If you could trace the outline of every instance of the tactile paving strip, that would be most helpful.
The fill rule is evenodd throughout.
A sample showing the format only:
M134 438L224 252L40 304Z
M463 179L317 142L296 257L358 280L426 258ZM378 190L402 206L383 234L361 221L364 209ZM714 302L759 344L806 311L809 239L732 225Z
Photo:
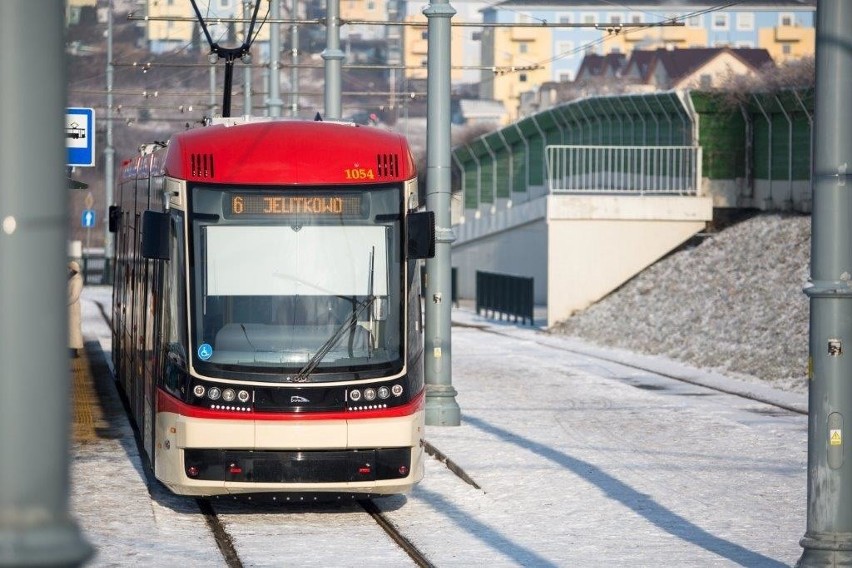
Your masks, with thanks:
M70 359L70 363L72 379L73 418L73 442L78 443L89 443L97 441L100 437L96 428L103 424L103 410L95 387L88 356L85 350L81 348L79 357Z

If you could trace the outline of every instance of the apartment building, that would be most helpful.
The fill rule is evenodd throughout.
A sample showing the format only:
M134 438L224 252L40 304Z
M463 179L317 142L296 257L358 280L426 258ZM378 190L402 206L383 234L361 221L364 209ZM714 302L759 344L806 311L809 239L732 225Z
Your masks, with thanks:
M144 5L145 15L152 19L144 23L146 42L150 51L156 54L194 48L206 49L206 41L191 3L185 0L148 0ZM219 21L220 19L251 18L254 11L254 3L237 0L210 0L197 2L199 8L213 40L223 45L240 45L244 40L249 24ZM257 23L254 32L258 35L256 40L261 52L261 57L268 58L269 26L258 26L265 14L259 10ZM260 10L265 9L262 5Z
M79 23L82 10L85 8L95 8L97 4L97 0L66 0L65 5L66 14L65 19L66 25L75 25Z
M352 43L379 40L388 42L388 59L392 62L401 62L401 34L399 26L385 25L399 20L404 13L405 0L339 0L340 16L343 23L340 28L342 47ZM183 49L198 43L200 31L191 3L186 0L146 0L144 4L145 14L153 19L145 23L148 48L152 53L161 53ZM198 0L197 4L207 24L214 41L239 44L244 40L246 25L242 23L220 22L219 19L250 18L254 10L256 1L234 0ZM302 33L315 32L326 12L326 0L279 0L281 4L281 18L286 19L297 19L307 23L299 24ZM256 28L258 52L256 58L260 61L269 60L268 43L271 24L262 22L269 8L269 2L261 2ZM285 25L283 36L289 37L291 25ZM183 21L189 17L193 21Z
M651 50L659 48L722 47L766 49L776 63L814 53L816 0L743 1L721 10L718 3L700 2L673 3L662 0L619 1L587 0L568 2L532 0L506 0L483 10L483 21L502 25L538 23L541 27L492 28L483 32L481 45L483 65L493 65L516 70L500 74L482 70L480 93L481 98L501 100L516 119L521 94L536 89L544 83L573 81L586 54L624 53L628 58L633 49ZM562 24L553 27L544 24Z
M409 15L405 20L415 25L407 25L404 30L404 58L406 64L405 77L410 80L425 80L427 76L428 46L428 22L424 15ZM451 27L451 80L453 84L463 83L465 77L463 61L466 53L479 46L466 37L466 29L461 27Z

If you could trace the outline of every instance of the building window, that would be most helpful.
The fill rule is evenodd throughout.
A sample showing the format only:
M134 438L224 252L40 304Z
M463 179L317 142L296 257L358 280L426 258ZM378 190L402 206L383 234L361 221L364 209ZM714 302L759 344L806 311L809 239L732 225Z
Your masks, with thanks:
M622 22L622 14L616 13L609 13L608 16L608 22L612 24L620 25Z
M786 55L790 55L792 52L792 46L789 44L786 44L786 43L782 45L782 54Z
M753 31L755 22L755 16L753 12L743 12L736 15L736 29L742 31Z
M687 26L697 28L703 27L703 18L701 14L696 16L692 16L687 19Z
M751 41L739 41L735 44L737 48L754 48L754 43Z
M709 74L701 74L699 80L701 89L708 89L712 87L712 76Z
M519 77L519 81L522 82L527 82L527 74L525 73L520 73Z
M573 19L569 13L563 13L558 15L558 22L561 24L568 24L572 23Z
M596 17L594 13L583 13L582 16L582 23L585 24L593 24L597 23L596 21Z
M728 30L729 26L729 13L716 13L712 15L712 30Z
M638 24L642 23L642 16L638 14L634 14L630 16L630 22L634 24Z
M556 56L569 58L574 57L574 53L575 45L573 41L560 41L556 43Z
M781 13L779 16L779 26L793 26L795 21L794 14L790 13Z
M531 14L527 13L522 13L522 12L517 14L516 18L516 22L519 23L529 24L534 22L534 19Z
M570 82L573 80L573 76L571 72L561 72L559 75L559 81L565 83Z
M528 44L524 42L520 42L522 43L519 43L519 53L522 54L526 54L528 50Z

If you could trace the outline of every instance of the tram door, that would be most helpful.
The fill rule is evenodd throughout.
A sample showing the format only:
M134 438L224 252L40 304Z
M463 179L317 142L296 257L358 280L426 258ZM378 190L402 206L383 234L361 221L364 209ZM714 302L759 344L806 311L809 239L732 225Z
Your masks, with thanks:
M143 360L144 372L140 385L141 391L139 408L140 414L138 425L144 448L153 464L153 446L155 422L157 379L161 369L161 319L162 263L146 259L145 300L145 310L144 320L145 326Z

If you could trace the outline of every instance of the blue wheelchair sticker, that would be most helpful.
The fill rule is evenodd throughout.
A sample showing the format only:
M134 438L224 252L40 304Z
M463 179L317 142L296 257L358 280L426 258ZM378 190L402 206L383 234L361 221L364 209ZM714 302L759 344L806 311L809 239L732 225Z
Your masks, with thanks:
M204 343L199 346L198 350L198 354L199 358L206 361L212 356L213 350L212 346L206 343Z

